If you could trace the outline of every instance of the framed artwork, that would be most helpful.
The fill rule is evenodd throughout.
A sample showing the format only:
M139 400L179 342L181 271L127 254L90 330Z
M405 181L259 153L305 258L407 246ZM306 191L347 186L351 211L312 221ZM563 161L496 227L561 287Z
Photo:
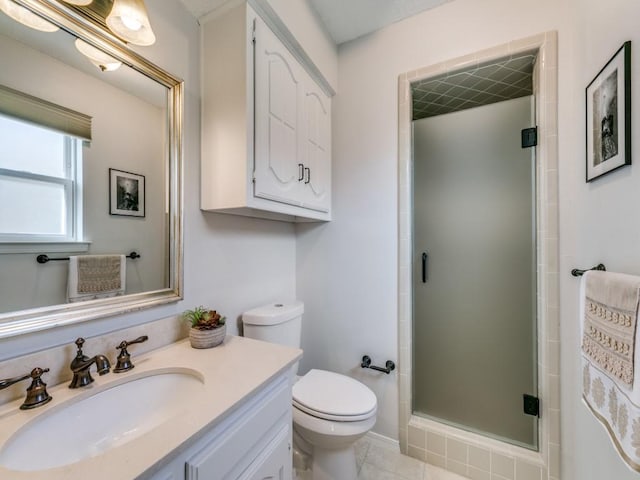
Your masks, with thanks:
M589 84L586 89L586 181L589 182L601 176L631 163L631 42L627 41L622 46Z
M115 215L145 217L145 176L110 168L109 170L110 184L109 193L110 214Z

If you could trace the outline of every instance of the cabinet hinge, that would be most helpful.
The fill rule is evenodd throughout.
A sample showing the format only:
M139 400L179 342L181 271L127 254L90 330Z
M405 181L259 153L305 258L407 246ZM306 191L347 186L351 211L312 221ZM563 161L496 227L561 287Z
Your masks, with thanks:
M525 414L540 417L540 403L539 398L528 394L523 394L523 410Z

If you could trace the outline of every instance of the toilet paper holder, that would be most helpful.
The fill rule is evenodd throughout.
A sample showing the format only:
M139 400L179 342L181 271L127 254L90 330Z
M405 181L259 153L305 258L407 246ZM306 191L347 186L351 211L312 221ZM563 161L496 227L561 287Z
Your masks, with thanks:
M376 365L371 365L372 361L368 355L365 355L362 357L361 368L368 368L388 374L395 369L395 364L393 361L389 360L386 361L385 367L375 366Z

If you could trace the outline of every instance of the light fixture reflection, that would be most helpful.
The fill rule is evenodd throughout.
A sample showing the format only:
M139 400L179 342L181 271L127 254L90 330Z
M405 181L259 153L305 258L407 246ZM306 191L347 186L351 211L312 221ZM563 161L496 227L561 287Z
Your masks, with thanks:
M78 6L86 6L92 3L93 0L64 0L65 2L66 3Z
M75 39L75 45L78 51L88 58L96 67L103 71L112 71L116 70L121 66L121 62L117 60L98 49L80 39Z
M15 3L11 0L0 0L0 10L13 19L26 26L44 32L54 32L58 30L58 27L50 22L33 13L27 9Z
M156 38L151 27L145 6L143 0L114 0L112 9L106 20L107 26L118 36L130 43L142 46L148 46L155 43Z

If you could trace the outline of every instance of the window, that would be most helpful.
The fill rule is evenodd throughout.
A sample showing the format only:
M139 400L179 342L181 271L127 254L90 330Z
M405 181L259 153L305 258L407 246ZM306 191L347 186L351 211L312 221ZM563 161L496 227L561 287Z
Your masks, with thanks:
M82 140L74 136L0 114L0 242L73 242L82 240L82 197L81 193L82 165Z

